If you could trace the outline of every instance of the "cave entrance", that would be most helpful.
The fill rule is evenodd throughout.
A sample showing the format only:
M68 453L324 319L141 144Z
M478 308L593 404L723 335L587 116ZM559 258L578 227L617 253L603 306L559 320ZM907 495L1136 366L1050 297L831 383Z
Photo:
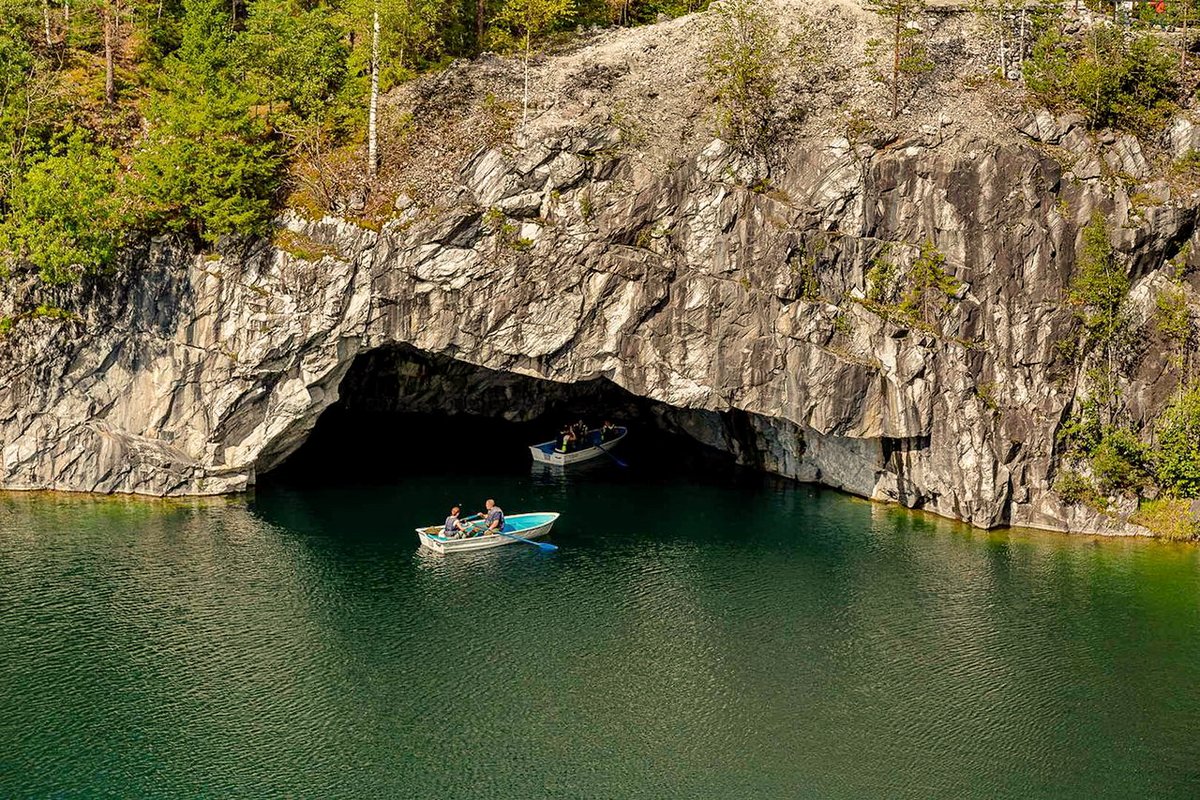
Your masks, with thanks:
M411 474L528 473L532 465L527 445L551 439L567 421L582 418L595 427L605 418L631 428L631 436L621 443L619 455L630 467L626 474L654 474L663 470L732 470L734 459L722 445L730 427L727 415L706 411L681 409L635 396L603 378L577 383L560 383L476 366L444 356L426 354L404 346L387 346L358 355L339 386L339 401L324 412L303 445L279 465L259 478L265 484L390 482ZM616 468L609 459L596 459L593 469Z

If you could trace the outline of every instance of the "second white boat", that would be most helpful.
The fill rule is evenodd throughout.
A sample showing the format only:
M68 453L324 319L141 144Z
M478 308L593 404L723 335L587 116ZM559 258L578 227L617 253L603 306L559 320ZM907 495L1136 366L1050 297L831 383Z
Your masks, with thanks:
M616 427L616 434L605 442L602 438L600 429L590 430L582 447L568 452L557 449L557 439L530 446L530 451L535 462L563 466L587 461L604 456L606 452L616 446L628 433L628 429L624 427Z

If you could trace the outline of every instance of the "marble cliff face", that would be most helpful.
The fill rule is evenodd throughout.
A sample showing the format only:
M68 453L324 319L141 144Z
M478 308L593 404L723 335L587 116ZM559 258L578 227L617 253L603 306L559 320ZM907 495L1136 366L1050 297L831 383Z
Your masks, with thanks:
M295 450L338 395L339 383L357 355L398 344L496 370L569 383L604 377L630 392L694 413L678 426L769 471L955 517L980 526L1029 525L1072 530L1119 530L1124 525L1062 505L1053 491L1056 436L1077 397L1078 369L1062 362L1054 347L1077 323L1062 301L1081 227L1098 208L1111 218L1145 318L1167 257L1195 237L1196 209L1167 202L1135 212L1126 193L1086 176L1095 159L1108 159L1128 171L1145 170L1136 141L1122 138L1098 147L1071 122L1043 116L1022 122L1032 136L1026 145L946 140L933 133L880 146L833 137L799 150L764 189L739 180L739 157L716 140L665 176L644 176L614 153L613 130L570 126L516 152L481 149L461 169L461 185L428 210L409 209L377 233L337 219L284 218L284 226L320 248L305 259L265 243L209 260L168 237L129 253L127 268L92 301L86 318L72 325L34 324L7 348L0 398L0 487L178 495L241 491ZM962 285L933 326L907 324L862 300L871 259L885 242L921 242L933 240ZM1162 403L1154 384L1170 366L1149 344L1132 395L1136 415ZM1079 167L1065 166L1036 141L1072 142ZM735 410L752 423L733 432L722 413Z
M0 343L0 488L183 495L242 491L301 446L359 355L412 352L487 368L497 384L519 375L573 385L602 378L667 410L657 420L765 470L964 520L979 526L1024 525L1071 531L1136 532L1126 520L1063 504L1055 492L1057 436L1079 402L1085 367L1065 357L1059 343L1079 338L1079 324L1064 300L1083 228L1097 210L1107 218L1116 250L1133 283L1129 305L1143 336L1137 367L1124 390L1132 418L1145 421L1161 408L1179 376L1149 323L1157 298L1181 263L1188 301L1200 306L1196 199L1155 178L1150 159L1133 137L1088 132L1078 118L1036 114L944 113L937 105L906 133L865 130L852 140L845 125L829 124L853 95L854 86L796 89L829 112L793 136L769 171L702 131L703 94L675 65L705 30L687 19L633 31L538 68L549 99L518 143L474 145L449 155L449 180L397 201L394 217L377 231L334 216L315 221L285 214L274 241L222 243L220 257L202 255L179 238L159 237L129 249L115 275L81 288L76 321L30 319ZM871 265L885 261L903 274L927 241L942 255L955 286L932 313L903 316L872 295ZM441 77L429 97L484 96L485 60ZM509 390L477 413L528 420L539 407ZM1179 156L1200 145L1200 129L1180 118L1162 145ZM675 148L663 159L630 142L656 134ZM396 407L437 400L419 387ZM848 9L837 23L852 32L865 24ZM847 75L862 61L847 50Z

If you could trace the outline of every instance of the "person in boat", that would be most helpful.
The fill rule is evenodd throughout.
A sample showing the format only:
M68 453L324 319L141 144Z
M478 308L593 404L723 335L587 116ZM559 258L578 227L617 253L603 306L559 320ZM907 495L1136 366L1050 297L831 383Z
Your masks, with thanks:
M485 503L485 507L486 511L480 514L484 519L483 535L493 535L503 529L505 523L505 519L503 511L495 502L493 498L488 498Z
M560 440L559 451L563 453L571 452L575 449L576 439L572 425L566 425L560 433Z
M450 514L445 521L442 536L448 539L456 539L462 537L469 527L460 520L461 507L456 505L451 509Z
M617 427L609 420L605 420L602 425L600 433L601 442L607 442L617 437Z
M588 440L589 430L587 424L581 419L574 423L574 429L577 447L581 448L586 447L590 444Z

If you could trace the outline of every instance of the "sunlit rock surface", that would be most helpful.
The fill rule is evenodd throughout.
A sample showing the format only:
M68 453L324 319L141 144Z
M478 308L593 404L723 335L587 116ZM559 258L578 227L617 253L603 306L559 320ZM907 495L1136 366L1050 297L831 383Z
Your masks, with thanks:
M259 241L210 260L165 237L131 253L117 277L94 291L79 323L30 321L5 342L0 378L0 487L173 495L243 490L296 449L339 393L339 384L356 355L395 344L497 370L569 383L604 377L630 392L683 410L672 425L763 469L991 527L1006 524L1115 533L1135 531L1132 525L1061 505L1053 491L1056 435L1074 404L1081 368L1064 361L1055 343L1077 336L1076 323L1063 299L1081 229L1096 209L1106 214L1135 281L1134 306L1151 309L1165 263L1195 237L1195 201L1170 199L1137 211L1126 188L1083 176L1094 161L1139 171L1145 163L1135 142L1094 143L1072 122L1043 115L1013 124L1026 138L1002 143L930 135L873 146L835 136L808 142L766 182L750 184L742 161L718 140L663 175L622 156L616 131L593 122L564 123L524 149L479 151L462 167L460 187L405 209L377 233L334 218L315 222L289 216L280 223L327 255L308 261ZM932 326L901 324L863 301L870 264L888 241L902 261L927 239L935 242L964 288ZM1147 335L1143 369L1128 396L1135 419L1161 406L1172 366ZM1055 158L1038 140L1069 141L1084 138Z

